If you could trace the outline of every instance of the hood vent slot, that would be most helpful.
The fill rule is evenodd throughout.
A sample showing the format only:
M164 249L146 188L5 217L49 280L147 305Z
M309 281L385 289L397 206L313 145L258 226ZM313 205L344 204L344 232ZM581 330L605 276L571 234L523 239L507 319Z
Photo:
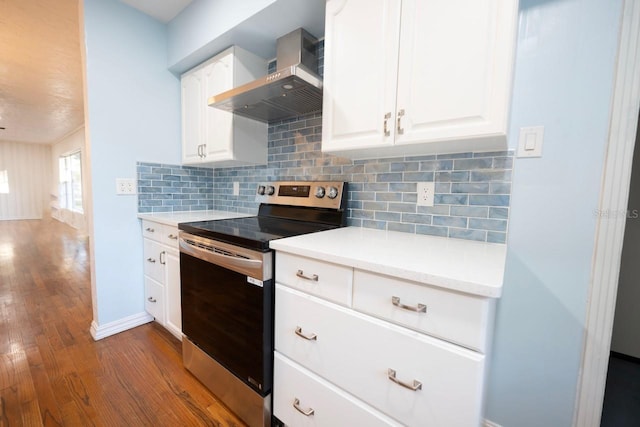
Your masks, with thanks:
M304 29L300 28L279 38L277 42L277 56L276 61L277 71L262 78L209 98L209 106L222 109L246 117L264 122L274 121L321 111L322 107L322 80L315 72L317 65L317 59L315 53L317 40Z

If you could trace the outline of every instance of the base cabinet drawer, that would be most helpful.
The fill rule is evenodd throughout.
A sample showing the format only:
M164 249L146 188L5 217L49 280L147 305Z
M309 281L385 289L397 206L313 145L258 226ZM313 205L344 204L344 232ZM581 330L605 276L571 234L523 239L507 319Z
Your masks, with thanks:
M429 336L365 315L277 284L276 297L275 343L276 350L385 414L409 426L477 427L481 420L485 356Z
M487 349L489 324L493 322L493 305L495 300L414 283L356 269L354 277L353 308L380 318L484 353Z
M343 305L350 305L351 301L353 277L353 268L317 261L309 258L278 252L276 256L276 269L279 283L289 286Z
M145 290L145 310L155 318L159 323L164 324L165 322L164 311L165 313L164 304L164 286L150 278L145 276L144 278Z
M305 369L289 359L276 352L274 356L274 396L273 409L274 413L287 427L310 426L325 427L353 426L380 427L397 426L401 425Z

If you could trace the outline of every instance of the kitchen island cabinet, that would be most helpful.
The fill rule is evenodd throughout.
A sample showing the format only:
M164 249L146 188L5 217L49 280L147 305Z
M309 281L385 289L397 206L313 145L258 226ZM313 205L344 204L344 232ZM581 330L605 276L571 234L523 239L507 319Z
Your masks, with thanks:
M358 159L423 154L505 150L515 48L518 0L458 0L445 2L432 0L327 0L326 9L322 151Z
M330 402L338 402L345 419L371 419L371 425L422 425L479 426L482 420L485 382L496 300L501 294L506 249L504 245L367 229L348 227L273 241L271 245L276 251L276 283L274 391L274 415L288 426L304 425L313 410L316 425L336 425ZM290 384L289 378L297 378L295 385Z
M250 215L220 211L190 211L188 212L179 212L139 214L142 226L144 266L145 310L176 337L182 340L181 313L180 272L179 237L178 223L185 222L243 217Z
M265 75L267 71L266 61L238 47L233 46L181 75L182 125L182 163L188 165L225 167L255 164L267 164L267 124L239 116L226 111L208 106L208 97L221 93Z

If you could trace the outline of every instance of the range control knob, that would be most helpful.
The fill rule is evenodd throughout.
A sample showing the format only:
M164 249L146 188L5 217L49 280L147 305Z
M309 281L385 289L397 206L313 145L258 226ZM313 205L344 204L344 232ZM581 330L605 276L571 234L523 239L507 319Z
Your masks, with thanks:
M338 190L336 187L330 186L332 187L329 187L327 196L331 199L335 199L338 195Z
M263 185L262 185L258 186L257 194L258 193L260 195L264 195L265 193L265 186Z
M325 188L321 186L320 186L316 188L315 195L318 198L323 198L325 195Z
M267 195L273 195L275 192L275 187L270 185L268 187L267 185L266 191Z

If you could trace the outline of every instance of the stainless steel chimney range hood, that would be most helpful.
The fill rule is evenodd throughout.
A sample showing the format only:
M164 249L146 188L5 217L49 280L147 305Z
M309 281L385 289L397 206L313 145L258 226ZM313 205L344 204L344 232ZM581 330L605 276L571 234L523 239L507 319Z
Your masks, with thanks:
M317 39L302 28L298 29L277 39L276 71L264 77L222 93L209 97L208 106L222 109L246 117L264 122L268 122L321 111L322 107L322 79L314 72L317 68L317 58L315 54Z

